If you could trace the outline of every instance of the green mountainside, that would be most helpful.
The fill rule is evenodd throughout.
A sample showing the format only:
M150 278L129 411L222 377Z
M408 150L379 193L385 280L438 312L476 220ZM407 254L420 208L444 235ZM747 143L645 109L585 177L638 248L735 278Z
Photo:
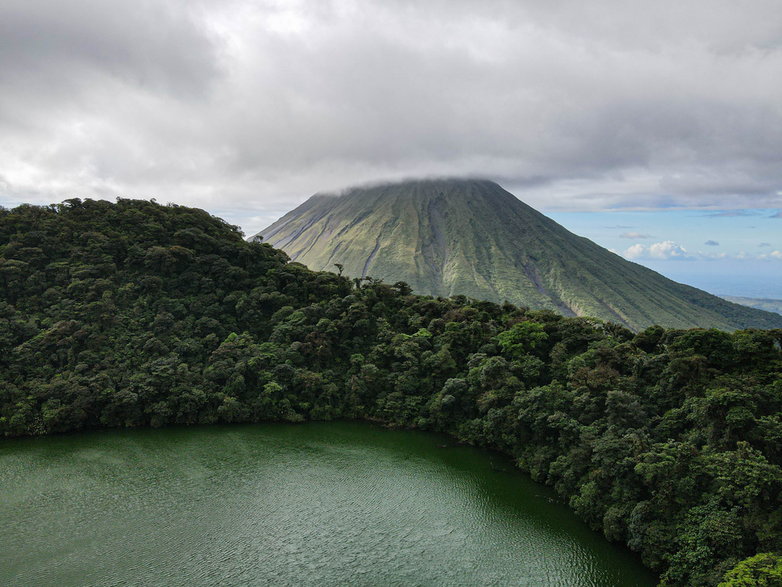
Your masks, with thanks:
M548 484L593 529L639 553L645 564L660 573L664 585L713 586L726 576L732 585L775 584L782 562L782 540L782 330L666 330L656 325L636 334L616 324L456 296L441 299L411 295L410 287L311 271L265 243L247 242L235 228L199 209L122 199L115 203L76 199L45 207L0 208L0 436L40 435L92 429L244 422L356 419L447 433L465 442L502 451L537 481Z
M416 293L447 297L458 294L496 302L506 301L536 309L548 309L566 316L590 316L619 323L636 330L655 324L676 328L713 327L724 329L782 327L782 316L733 304L695 288L672 281L651 270L625 260L585 238L579 237L530 207L491 181L445 179L412 181L351 189L340 195L316 195L258 234L268 243L287 252L292 259L318 271L333 270L335 264L343 265L345 274L352 277L372 276L390 283L407 281Z

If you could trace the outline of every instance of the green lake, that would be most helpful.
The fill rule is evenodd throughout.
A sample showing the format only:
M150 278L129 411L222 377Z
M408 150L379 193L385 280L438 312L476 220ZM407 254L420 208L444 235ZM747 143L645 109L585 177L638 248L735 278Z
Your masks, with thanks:
M99 432L42 438L0 441L0 586L228 585L439 585L634 586L653 585L657 582L633 554L587 529L549 489L534 483L498 454L459 445L442 435L382 428L360 423L340 422L297 425L274 424Z

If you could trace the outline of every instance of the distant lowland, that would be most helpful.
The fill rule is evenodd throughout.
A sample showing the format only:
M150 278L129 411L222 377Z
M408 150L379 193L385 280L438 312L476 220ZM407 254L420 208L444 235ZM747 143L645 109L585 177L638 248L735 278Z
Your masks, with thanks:
M650 269L628 261L585 238L576 235L530 207L492 181L472 179L414 180L349 189L337 194L316 194L258 234L268 243L285 251L292 259L316 271L336 271L335 266L353 278L379 278L388 283L408 282L415 293L445 297L460 295L496 302L550 310L565 316L587 316L621 324L636 331L655 324L673 328L712 327L726 330L782 327L782 316L770 312L771 308L733 302L671 280Z
M730 302L769 312L773 312L782 314L782 299L758 298L722 295L720 297Z

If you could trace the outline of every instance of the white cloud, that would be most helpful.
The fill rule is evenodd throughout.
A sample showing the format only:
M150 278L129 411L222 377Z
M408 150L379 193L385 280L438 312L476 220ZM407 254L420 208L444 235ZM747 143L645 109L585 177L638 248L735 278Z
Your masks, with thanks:
M672 241L668 240L648 245L637 243L626 249L623 255L628 259L644 259L665 260L676 259L683 260L692 258L682 246Z
M684 258L688 257L687 251L679 245L671 241L665 241L656 243L649 246L649 257L659 259Z
M646 245L638 243L640 244L635 244L629 247L624 251L623 256L629 259L639 259L645 257L648 249Z
M619 254L629 260L640 261L665 260L693 260L710 261L733 260L782 260L782 251L777 250L761 254L751 254L743 250L733 254L722 252L718 253L706 252L689 253L683 246L669 240L647 245L638 243L629 247Z

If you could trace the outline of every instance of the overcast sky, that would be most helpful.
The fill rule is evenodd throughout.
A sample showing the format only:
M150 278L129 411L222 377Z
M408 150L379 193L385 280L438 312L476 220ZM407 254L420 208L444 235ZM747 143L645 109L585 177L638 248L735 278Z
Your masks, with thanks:
M2 0L0 7L0 204L59 201L68 197L141 197L204 207L253 232L313 194L373 180L430 175L477 175L494 179L528 203L545 211L600 211L622 209L766 209L772 215L782 208L782 0L539 1L318 1Z

